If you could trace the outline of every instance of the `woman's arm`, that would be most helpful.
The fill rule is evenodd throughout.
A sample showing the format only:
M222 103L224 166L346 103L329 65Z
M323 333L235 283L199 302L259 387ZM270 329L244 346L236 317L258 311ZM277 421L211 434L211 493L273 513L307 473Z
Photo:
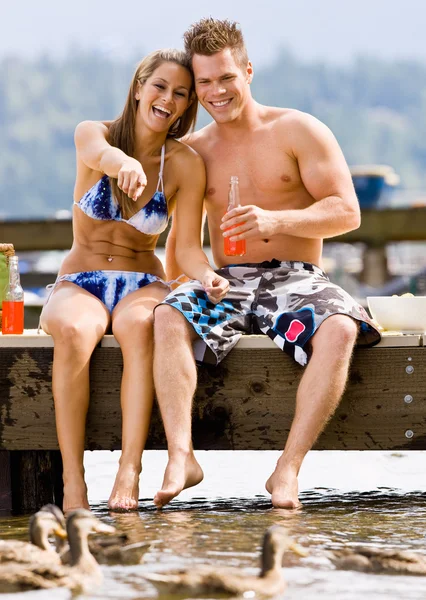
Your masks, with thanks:
M179 266L176 259L176 228L175 221L172 217L171 226L166 240L165 249L165 254L166 272L168 281L174 280L180 277L180 283L182 283L189 280L188 277L184 277L182 270ZM203 212L201 230L201 247L203 244L204 230L206 219L206 212L204 208Z
M192 149L185 147L176 158L177 162L176 172L180 174L179 187L176 193L176 207L174 217L174 225L176 233L175 252L177 263L185 274L192 279L198 280L203 286L210 300L214 302L220 301L228 291L229 285L228 281L215 273L202 249L203 204L206 181L205 168L202 158Z
M117 180L119 188L135 201L140 197L147 183L147 179L140 162L126 154L120 149L110 145L108 138L108 127L104 123L93 121L83 121L77 125L74 138L78 158L90 169L101 172Z
M171 226L166 240L165 249L165 267L167 280L170 281L180 278L180 283L188 281L188 277L183 277L183 273L176 260L176 228L175 221L172 217ZM178 284L174 284L171 288L177 287Z

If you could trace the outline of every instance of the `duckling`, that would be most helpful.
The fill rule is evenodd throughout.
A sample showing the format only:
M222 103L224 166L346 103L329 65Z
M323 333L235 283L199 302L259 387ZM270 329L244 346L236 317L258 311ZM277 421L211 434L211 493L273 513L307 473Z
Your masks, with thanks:
M158 543L158 540L147 542L139 542L129 543L129 538L128 534L123 532L105 537L101 536L95 536L88 540L89 550L99 564L116 565L120 564L125 565L135 565L141 563L144 555L150 548L153 544ZM69 545L64 537L56 536L56 549L63 564L69 565L71 560ZM62 516L64 523L65 521L63 514ZM61 515L63 513L58 509Z
M279 526L272 526L265 532L261 557L261 570L259 576L247 575L244 571L224 567L210 566L198 566L168 573L159 573L143 574L143 577L156 586L160 594L178 594L182 595L219 594L225 596L240 596L247 594L269 597L280 594L286 589L286 583L281 569L283 556L288 549L301 556L306 556L306 552L301 548L287 535L287 531Z
M116 565L135 565L141 563L144 555L150 548L154 542L137 542L128 544L128 538L127 534L123 533L112 536L105 538L100 538L90 539L88 543L90 552L95 558L99 564ZM58 549L62 563L65 564L70 564L71 556L68 544L63 544L61 539Z
M116 539L112 539L110 544L110 539L90 540L89 545L90 552L94 555L99 564L116 565L136 565L142 562L144 556L151 547L154 542L137 542L129 544L124 543L128 540L127 534L122 534Z
M66 538L65 521L62 512L58 507L52 504L49 504L44 506L30 518L29 525L29 533L30 543L17 540L0 540L0 563L10 562L19 563L45 563L53 565L60 565L61 561L54 548L49 542L49 536L53 534L61 538Z
M100 533L115 533L115 528L103 523L89 511L84 509L78 509L69 514L66 525L70 547L71 561L71 566L40 564L16 564L0 565L0 592L6 593L36 589L46 589L58 587L67 587L74 593L84 593L102 583L102 574L98 564L95 559L90 553L88 545L88 535L93 532Z
M379 549L364 547L351 548L331 551L327 553L330 559L337 568L345 570L353 570L365 572L405 575L426 575L426 555L405 551Z

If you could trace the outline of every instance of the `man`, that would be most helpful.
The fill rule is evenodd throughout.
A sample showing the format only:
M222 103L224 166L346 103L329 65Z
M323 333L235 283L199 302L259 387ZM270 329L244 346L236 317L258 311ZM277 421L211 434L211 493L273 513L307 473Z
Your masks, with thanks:
M244 333L255 331L265 333L302 365L308 363L297 392L295 416L284 450L266 484L274 507L293 508L299 506L297 476L304 457L313 445L340 401L346 382L353 348L357 339L364 344L378 343L380 337L363 309L345 292L331 283L321 269L322 240L359 228L360 212L348 167L337 142L327 127L311 116L295 110L262 106L253 99L250 89L253 73L241 33L236 23L206 18L190 27L184 36L186 49L192 59L198 99L215 121L184 140L203 157L208 172L205 200L212 249L219 279L185 283L156 308L154 372L156 391L168 442L169 459L162 487L153 500L160 508L185 489L200 482L204 476L191 448L191 405L196 386L196 368L192 344L199 359L213 354L217 362L222 359ZM242 206L225 214L230 176L239 177ZM246 241L247 251L244 256L230 257L224 255L224 237ZM187 240L176 238L176 257L181 266L187 261ZM223 278L229 280L231 286L223 301Z

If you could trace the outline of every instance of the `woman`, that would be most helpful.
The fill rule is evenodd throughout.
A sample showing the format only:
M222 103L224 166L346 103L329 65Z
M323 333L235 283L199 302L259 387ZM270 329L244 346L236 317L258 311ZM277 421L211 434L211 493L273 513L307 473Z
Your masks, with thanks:
M170 291L162 265L153 252L159 235L166 227L169 216L176 205L176 221L181 223L179 239L188 245L189 258L182 267L189 276L197 279L213 272L199 245L201 212L205 183L203 160L192 150L176 140L186 134L194 124L197 110L192 73L186 56L181 51L161 50L151 54L140 63L133 78L123 114L112 123L83 122L76 127L77 172L73 212L74 242L71 250L63 263L52 293L42 312L41 325L54 338L53 387L58 439L63 461L64 513L76 508L89 508L83 466L85 423L89 400L89 362L92 352L110 325L122 351L124 365L121 392L122 416L122 452L115 482L108 504L111 510L131 510L137 508L142 453L147 435L153 399L152 364L152 310Z

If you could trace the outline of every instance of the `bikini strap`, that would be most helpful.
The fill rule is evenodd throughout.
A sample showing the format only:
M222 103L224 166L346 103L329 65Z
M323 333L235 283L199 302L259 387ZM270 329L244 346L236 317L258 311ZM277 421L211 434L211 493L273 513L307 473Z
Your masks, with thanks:
M163 172L164 168L165 156L165 143L162 147L161 152L161 158L159 176L157 187L157 192L160 191L164 193Z
M181 274L179 277L173 280L172 280L167 281L165 282L170 288L172 284L179 283L181 279L186 277L186 275L185 274Z
M46 289L48 292L48 294L44 302L43 308L46 306L52 294L59 283L66 280L66 276L62 275L63 276L58 276L55 282L50 284L46 285ZM37 334L40 334L41 326L41 314L40 314L38 326L37 330Z

